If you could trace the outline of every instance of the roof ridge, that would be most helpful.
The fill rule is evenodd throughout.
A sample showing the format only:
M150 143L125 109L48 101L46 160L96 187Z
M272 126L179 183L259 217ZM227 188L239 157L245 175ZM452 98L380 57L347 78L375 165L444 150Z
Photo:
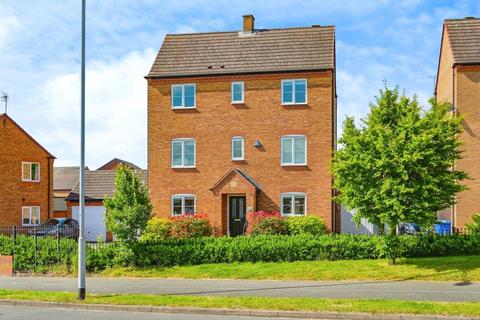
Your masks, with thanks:
M316 29L322 29L335 28L335 25L316 25L312 26L296 27L272 28L267 28L257 29L252 33L259 32L275 31L290 30L298 30L305 29L303 30ZM243 31L241 30L233 30L231 31L206 31L198 32L176 33L168 33L164 36L181 36L189 35L212 34L223 34L240 33Z
M444 22L457 21L463 21L461 22L476 21L474 22L480 21L480 17L466 17L464 18L456 18L444 19Z

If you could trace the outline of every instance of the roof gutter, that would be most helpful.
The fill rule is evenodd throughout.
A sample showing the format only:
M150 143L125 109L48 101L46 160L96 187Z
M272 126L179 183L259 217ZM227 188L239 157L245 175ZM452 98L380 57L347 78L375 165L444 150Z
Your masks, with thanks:
M148 75L143 78L148 79L164 79L181 78L204 77L217 77L222 76L243 75L247 75L270 74L292 73L305 72L320 72L333 71L334 67L330 68L308 69L283 70L269 71L262 71L240 72L225 72L219 73L197 74L182 74L159 76L152 76Z

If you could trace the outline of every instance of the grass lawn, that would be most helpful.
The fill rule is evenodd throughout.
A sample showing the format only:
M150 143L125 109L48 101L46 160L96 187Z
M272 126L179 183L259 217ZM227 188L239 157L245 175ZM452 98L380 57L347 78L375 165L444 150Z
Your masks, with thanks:
M329 261L307 261L272 263L250 263L212 264L188 266L138 268L118 268L108 269L99 274L100 276L115 277L144 277L167 278L212 279L253 279L296 280L417 280L440 281L480 281L480 256L452 256L448 257L420 258L401 259L397 265L392 266L385 260L351 260Z
M298 298L237 297L186 296L144 295L135 294L121 295L103 295L89 294L83 303L96 304L131 305L165 306L176 307L226 308L233 309L289 310L294 311L323 311L346 312L395 313L450 315L480 316L480 303L472 302L423 302L392 300L370 300L336 299ZM76 293L39 291L13 290L0 289L0 299L23 300L78 303Z

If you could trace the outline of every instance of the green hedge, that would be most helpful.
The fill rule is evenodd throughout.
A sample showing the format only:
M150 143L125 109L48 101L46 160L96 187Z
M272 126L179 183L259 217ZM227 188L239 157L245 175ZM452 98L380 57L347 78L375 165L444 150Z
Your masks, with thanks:
M281 236L264 235L260 236L208 238L178 240L170 239L162 241L150 242L140 242L130 248L115 248L123 258L114 261L106 259L110 266L116 265L153 266L192 265L210 263L250 262L275 262L309 260L372 259L385 258L388 252L385 248L386 237L361 235L330 235L316 236L307 235ZM398 240L402 250L402 256L409 257L480 254L480 235L462 235L448 236L423 235L419 236L400 236Z
M270 262L312 260L369 259L383 258L388 254L385 249L386 237L362 235L329 235L315 236L303 234L291 236L270 235L216 238L212 237L193 239L171 239L150 242L142 241L128 247L120 244L100 245L98 249L87 248L87 267L89 271L99 271L112 266L126 266L131 265L143 267L156 266L190 265L207 263L252 262ZM15 260L16 270L44 272L61 265L68 270L76 268L77 245L75 241L66 239L60 241L60 256L57 251L56 240L50 238L38 239L35 265L35 243L32 237L18 236L17 240ZM441 236L434 235L402 236L398 238L399 244L402 248L402 256L412 257L480 254L480 234ZM0 236L0 254L12 254L13 250L12 238Z

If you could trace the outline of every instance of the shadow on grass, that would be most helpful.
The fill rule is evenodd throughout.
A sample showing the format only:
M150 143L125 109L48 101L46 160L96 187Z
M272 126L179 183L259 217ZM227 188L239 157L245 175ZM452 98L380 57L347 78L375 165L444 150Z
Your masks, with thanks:
M448 257L433 257L411 258L406 258L400 263L405 265L414 266L419 269L426 269L431 270L436 273L437 278L445 277L446 280L453 278L461 280L461 281L454 284L457 286L467 286L472 284L472 272L479 270L478 271L480 277L480 256L450 256ZM406 279L409 280L420 280L423 278L428 280L432 276L428 275L419 275L414 278Z

